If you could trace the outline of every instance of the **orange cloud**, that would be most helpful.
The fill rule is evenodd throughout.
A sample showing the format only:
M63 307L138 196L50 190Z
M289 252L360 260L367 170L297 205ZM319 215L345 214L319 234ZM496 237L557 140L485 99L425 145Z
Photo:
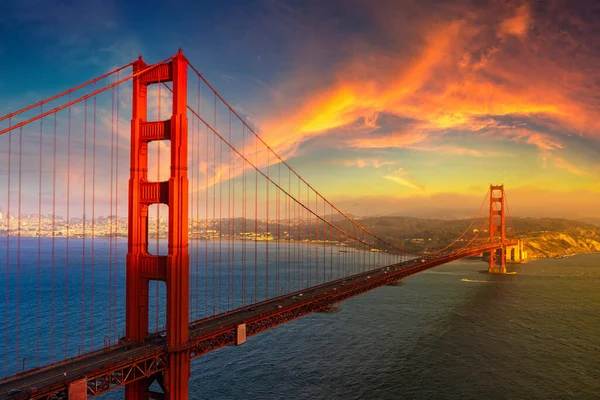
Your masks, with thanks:
M527 3L510 9L503 5L493 9L478 9L468 13L466 3L455 5L456 14L464 17L450 21L429 18L424 10L413 12L420 22L405 29L421 28L417 36L422 38L396 53L378 50L365 54L357 54L339 67L328 87L318 87L307 95L297 108L282 111L275 117L261 118L259 124L266 140L279 152L313 137L338 132L348 132L347 146L365 148L409 147L431 141L449 129L474 132L492 131L510 140L527 143L545 152L566 147L564 141L537 127L511 126L494 122L499 117L526 119L535 122L541 117L564 131L600 132L600 125L587 101L587 92L565 91L565 81L577 88L586 88L586 75L571 68L567 54L546 48L548 39L528 35L534 17ZM418 121L408 130L402 129L396 133L371 134L381 128L376 118L383 114L393 114ZM403 36L415 37L415 33L395 28L386 32L397 35L400 43ZM360 132L354 130L358 121L362 121ZM521 41L510 41L510 36L519 37ZM548 35L561 33L549 31Z
M357 159L355 160L348 160L343 162L344 166L351 167L355 166L359 168L372 167L378 169L385 166L392 166L397 163L393 161L384 161L376 159Z
M571 173L577 175L588 175L591 174L587 171L580 168L576 166L564 159L559 157L554 156L552 159L553 164L557 167L566 170Z
M499 27L498 36L503 37L507 35L513 35L521 37L525 36L529 28L530 20L531 18L528 5L527 4L523 4L515 10L515 15L509 18L502 21Z
M504 152L486 151L482 151L474 149L455 146L448 145L430 146L425 145L423 146L410 146L409 148L413 150L432 152L439 154L446 154L463 156L466 155L476 157L514 157L514 155L509 153Z
M558 158L554 160L554 163L557 167L565 169L570 172L577 175L586 175L589 174L585 171L581 169L576 167L572 164L563 159Z
M337 81L328 88L309 96L300 110L293 109L283 117L265 121L261 124L263 135L268 143L273 143L276 148L285 143L305 140L333 129L343 127L363 118L366 126L374 126L373 116L382 111L387 111L395 109L394 105L402 103L431 77L432 69L441 62L448 51L453 38L459 33L461 22L452 22L435 31L428 36L426 49L411 62L402 62L383 56L374 57L368 61L380 67L388 62L392 65L383 68L387 79L378 79L377 68L373 69L371 65L365 66L361 60L354 60L342 71L338 75ZM347 79L351 75L355 79Z
M560 143L551 138L549 135L533 131L526 129L515 129L505 133L512 139L519 142L525 142L529 144L535 145L540 150L545 152L564 148L564 146Z
M406 134L396 133L380 137L372 138L357 138L349 140L345 143L350 147L365 148L379 148L402 147L407 147L424 142L428 140L428 135L421 133L414 133Z
M383 178L404 186L408 187L412 189L417 189L423 191L426 189L422 186L405 177L407 172L402 168L394 171L393 175L390 174L386 175L382 175Z

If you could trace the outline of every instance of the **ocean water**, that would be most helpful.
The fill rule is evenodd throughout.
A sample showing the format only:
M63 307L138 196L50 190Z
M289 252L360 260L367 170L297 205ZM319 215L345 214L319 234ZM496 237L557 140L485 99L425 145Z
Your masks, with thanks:
M285 398L316 399L600 399L600 253L558 260L539 260L513 267L519 274L511 276L493 276L476 272L486 265L478 261L458 261L406 279L402 286L384 287L344 302L340 312L332 314L313 314L252 338L242 346L222 349L193 361L190 398L219 399L280 399Z
M0 360L0 377L67 358L116 343L125 334L125 292L126 288L125 263L127 248L126 240L59 238L2 237L0 241ZM339 278L399 261L398 257L380 252L365 252L350 248L339 251L337 246L308 244L299 242L273 243L252 241L238 242L194 240L190 242L189 321L195 320ZM164 330L166 294L164 282L151 282L149 288L149 333ZM167 254L166 241L153 242L148 249L156 254Z
M511 266L518 275L498 276L477 273L486 266L480 261L458 261L406 279L401 286L383 287L342 303L338 312L312 314L251 338L242 346L224 348L193 360L189 394L191 399L399 399L600 399L600 254L588 254L557 260L537 260L526 264ZM36 342L35 334L21 332L20 346L26 346L20 353L32 352ZM33 290L30 296L21 296L21 309L38 307ZM106 287L107 293L117 294L116 310L122 308L121 283L112 289ZM109 296L98 295L95 306L99 309L110 304ZM108 320L99 314L95 321L97 336ZM70 340L69 352L75 352L81 341L80 335ZM122 398L122 390L101 396L106 399ZM38 345L39 360L47 358L48 349ZM113 334L121 329L121 314L117 310L116 321ZM37 270L37 252L31 252L31 269ZM5 353L11 368L16 368L14 357L10 352ZM35 285L27 273L22 271L22 281ZM124 278L119 265L112 265L118 277ZM62 344L62 332L56 332L56 343ZM77 320L76 302L70 320ZM54 352L60 354L64 346L56 344ZM75 290L71 296L82 296ZM5 337L0 328L0 340Z

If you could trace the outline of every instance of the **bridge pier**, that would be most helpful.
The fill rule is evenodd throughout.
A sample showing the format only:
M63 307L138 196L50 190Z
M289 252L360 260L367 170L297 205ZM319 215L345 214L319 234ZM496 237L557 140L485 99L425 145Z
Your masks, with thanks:
M173 400L188 399L188 383L190 375L190 359L187 351L180 351L178 352L171 352L168 356L168 368L164 373L164 382L165 400Z
M507 262L517 263L521 263L526 261L527 257L527 253L524 249L524 245L522 240L518 240L516 244L512 245L506 247L506 258Z
M128 384L125 387L125 400L131 400L146 399L148 390L150 383L150 379L141 379Z
M506 248L502 247L500 252L494 251L490 251L490 259L489 264L488 273L497 274L507 274L506 265L505 249Z

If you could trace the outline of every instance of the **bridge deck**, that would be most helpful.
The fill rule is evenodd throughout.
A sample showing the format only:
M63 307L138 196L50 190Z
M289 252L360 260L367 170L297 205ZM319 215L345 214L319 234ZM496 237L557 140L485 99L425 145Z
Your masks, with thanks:
M191 323L188 347L191 357L196 357L224 346L236 343L237 326L245 323L248 337L289 321L365 292L396 281L417 273L449 262L499 248L499 243L483 247L467 249L430 260L415 259L402 263L376 269L297 292L281 296ZM66 393L69 384L86 377L88 384L88 394L94 396L136 380L153 374L164 369L166 356L165 339L155 335L147 339L144 343L115 345L110 348L86 354L0 380L0 400L9 399L44 398L60 393ZM13 389L19 389L18 393L8 394Z

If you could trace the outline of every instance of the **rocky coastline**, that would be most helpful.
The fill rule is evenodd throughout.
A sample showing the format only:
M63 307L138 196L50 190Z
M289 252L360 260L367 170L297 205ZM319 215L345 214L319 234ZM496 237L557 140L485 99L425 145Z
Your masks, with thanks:
M533 236L522 238L524 244L524 248L527 252L527 257L528 261L541 258L566 258L576 254L580 254L600 252L600 234L599 230L593 229L588 229L577 228L570 229L565 232L541 232Z

